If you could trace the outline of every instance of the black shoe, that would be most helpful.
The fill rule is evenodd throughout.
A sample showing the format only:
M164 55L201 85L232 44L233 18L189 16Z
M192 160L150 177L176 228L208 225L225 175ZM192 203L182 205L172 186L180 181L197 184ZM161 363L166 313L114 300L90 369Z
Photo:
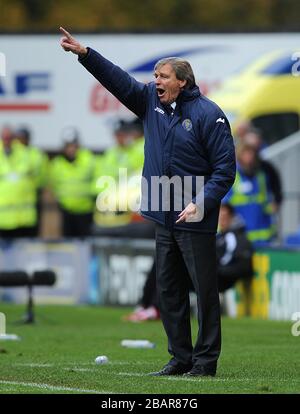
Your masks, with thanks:
M191 367L191 365L173 364L168 363L167 365L163 367L161 371L151 373L148 375L155 376L161 376L178 375L182 375L190 371Z
M214 369L208 368L203 366L195 365L192 369L184 374L185 377L200 377L209 376L214 377L216 374L216 370Z

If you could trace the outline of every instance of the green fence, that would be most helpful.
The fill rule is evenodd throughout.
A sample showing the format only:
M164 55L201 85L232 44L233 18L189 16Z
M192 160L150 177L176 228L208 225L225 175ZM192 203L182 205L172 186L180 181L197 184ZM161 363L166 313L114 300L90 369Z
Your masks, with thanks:
M240 282L236 285L235 293L236 315L241 317L246 315L259 318L270 319L291 320L293 313L300 312L300 250L270 249L263 249L258 251L254 255L253 260L255 275L251 282L247 284Z

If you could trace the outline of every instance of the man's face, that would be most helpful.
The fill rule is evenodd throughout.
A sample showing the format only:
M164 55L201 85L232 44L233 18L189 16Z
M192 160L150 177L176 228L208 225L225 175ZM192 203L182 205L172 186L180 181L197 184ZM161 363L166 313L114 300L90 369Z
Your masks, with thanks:
M161 66L156 69L154 74L155 78L156 90L161 103L164 104L170 104L174 102L177 98L181 90L186 84L186 80L183 81L176 78L176 75L171 65L167 63L167 64Z
M4 146L10 146L11 143L13 139L13 131L8 127L3 127L3 128L1 132L1 138L3 142Z
M243 149L241 153L238 154L238 161L242 168L245 173L251 175L256 172L255 171L257 164L257 153L254 147L248 147Z
M75 159L78 149L79 149L78 144L71 143L67 143L64 148L64 152L67 158L71 159Z
M118 146L122 147L126 147L129 144L130 140L130 134L128 132L119 130L121 131L115 131L115 138L117 142Z

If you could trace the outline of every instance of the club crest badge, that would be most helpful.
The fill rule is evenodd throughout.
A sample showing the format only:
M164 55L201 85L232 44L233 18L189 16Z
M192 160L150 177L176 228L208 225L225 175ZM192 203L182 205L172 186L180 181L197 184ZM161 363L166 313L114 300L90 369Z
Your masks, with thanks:
M188 132L192 130L192 124L191 120L187 118L188 119L185 119L182 123L183 128L187 131L188 131Z

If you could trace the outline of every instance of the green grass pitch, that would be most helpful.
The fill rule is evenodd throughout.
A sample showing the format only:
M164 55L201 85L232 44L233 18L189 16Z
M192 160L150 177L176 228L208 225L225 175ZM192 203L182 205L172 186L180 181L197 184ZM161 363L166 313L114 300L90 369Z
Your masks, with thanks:
M223 343L217 376L213 378L187 379L180 377L151 377L146 374L161 368L169 359L166 338L160 321L141 323L124 322L120 318L131 309L100 307L78 306L37 306L35 310L37 321L35 325L17 325L13 322L21 318L25 306L0 303L0 312L5 313L7 320L7 333L19 334L21 341L0 341L0 393L32 393L53 394L88 393L117 394L121 393L154 394L227 394L248 393L253 394L276 393L300 393L300 362L299 353L300 337L294 337L291 333L292 322L263 321L248 318L238 319L222 318ZM121 339L148 339L156 344L155 349L128 349L120 346ZM97 355L106 355L109 359L108 365L96 365L94 361ZM197 325L193 318L193 332L195 336Z

